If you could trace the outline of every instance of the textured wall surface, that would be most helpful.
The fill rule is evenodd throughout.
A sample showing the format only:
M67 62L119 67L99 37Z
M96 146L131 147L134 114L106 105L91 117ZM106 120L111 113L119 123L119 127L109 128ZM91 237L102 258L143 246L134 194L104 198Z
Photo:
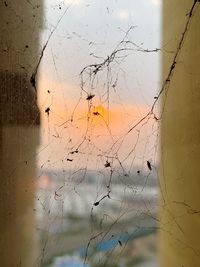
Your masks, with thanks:
M6 267L12 267L21 266L28 267L33 266L37 262L38 250L37 238L35 221L34 200L36 169L36 149L39 143L39 127L40 119L39 110L37 106L37 93L30 81L32 74L35 70L39 56L39 32L42 25L42 1L8 0L0 2L0 15L1 19L0 30L0 180L0 244L0 265Z
M167 78L170 68L174 69L167 84L163 98L162 109L161 146L161 166L160 171L161 185L160 232L160 266L185 267L200 267L200 195L199 191L200 187L200 174L199 170L200 162L200 59L200 3L197 1L187 0L179 1L167 0L163 2L163 41L162 45L164 49L163 54L163 79ZM172 61L176 52L177 56L174 62Z

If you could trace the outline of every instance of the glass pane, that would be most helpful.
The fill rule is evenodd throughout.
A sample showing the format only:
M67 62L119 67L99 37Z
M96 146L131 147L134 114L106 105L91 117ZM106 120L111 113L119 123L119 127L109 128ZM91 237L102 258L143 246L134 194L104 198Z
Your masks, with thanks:
M160 33L161 1L157 0L108 0L48 0L44 1L22 0L8 0L0 2L0 9L2 21L0 41L1 47L1 110L1 167L2 185L1 206L2 216L0 220L2 232L2 266L76 267L81 266L94 267L109 266L107 267L157 266L157 224L158 202L158 136L159 132L158 95L160 84Z
M39 93L39 104L41 112L41 141L38 153L38 186L36 204L39 223L41 246L44 250L41 260L43 266L100 266L156 266L157 213L158 187L157 183L158 169L157 153L158 147L158 132L159 126L156 107L151 113L152 103L156 98L159 87L160 7L161 1L66 1L45 1L45 28L42 32L41 47L46 50L40 66Z

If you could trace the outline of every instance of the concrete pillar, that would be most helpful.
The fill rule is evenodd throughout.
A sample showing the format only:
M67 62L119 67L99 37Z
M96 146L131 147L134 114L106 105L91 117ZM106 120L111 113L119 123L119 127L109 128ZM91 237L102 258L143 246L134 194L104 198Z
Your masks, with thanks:
M39 126L40 120L39 111L37 105L37 94L30 81L31 76L34 71L38 61L39 37L39 30L42 23L41 19L42 13L42 1L36 0L8 0L0 2L0 90L0 266L9 267L32 267L36 263L38 254L38 247L36 233L36 229L34 201L36 170L36 149L39 143Z
M176 1L172 0L163 0L163 39L162 43L163 49L163 80L167 77L171 66L173 71L162 99L161 142L161 163L160 172L161 192L160 196L161 200L160 211L160 267L200 267L200 5L199 1L187 0ZM178 56L174 65L172 68L173 57L178 50ZM180 49L178 48L181 38L184 38ZM188 21L188 28L184 34L185 26Z

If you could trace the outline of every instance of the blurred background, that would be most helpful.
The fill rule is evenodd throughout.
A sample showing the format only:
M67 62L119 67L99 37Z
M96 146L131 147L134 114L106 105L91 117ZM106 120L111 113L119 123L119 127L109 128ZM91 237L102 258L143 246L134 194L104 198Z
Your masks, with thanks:
M38 99L41 115L40 146L37 154L38 170L37 183L36 212L38 219L38 228L42 250L41 260L42 266L60 267L69 266L142 266L156 266L157 236L158 188L157 180L158 174L158 135L159 123L156 113L148 114L159 90L161 1L150 0L146 1L108 1L70 0L60 1L50 0L44 2L44 28L41 34L41 50L45 48L40 67L38 86Z

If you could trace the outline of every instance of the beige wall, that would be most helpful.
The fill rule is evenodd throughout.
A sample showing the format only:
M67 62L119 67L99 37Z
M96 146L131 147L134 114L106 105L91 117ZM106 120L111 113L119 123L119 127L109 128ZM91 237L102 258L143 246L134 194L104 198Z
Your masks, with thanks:
M37 262L39 254L39 245L38 240L36 219L35 202L35 191L36 169L35 154L39 139L39 128L34 126L34 128L19 126L5 126L1 128L1 139L3 142L1 145L1 150L0 165L1 169L0 176L1 180L0 189L1 190L0 199L0 266L9 267L23 266L24 267L35 266L32 264Z
M162 111L163 111L161 131L161 166L160 170L161 188L160 229L160 267L200 267L200 3L196 3L185 38L170 82L163 96ZM163 79L167 76L173 57L178 45L188 18L187 14L190 10L194 2L193 0L164 0L163 5Z
M39 129L40 117L37 105L37 94L30 82L31 75L35 70L39 55L39 33L42 23L42 1L36 0L7 0L0 2L0 105L0 266L5 267L24 267L39 266L37 262L39 254L38 249L37 231L34 206L35 197L36 159L36 150L39 143Z
M0 71L6 71L4 70L12 71L16 73L23 73L27 76L31 74L36 64L38 59L39 37L39 30L41 29L43 20L42 18L43 0L7 0L0 2L0 17L1 21L0 26Z

